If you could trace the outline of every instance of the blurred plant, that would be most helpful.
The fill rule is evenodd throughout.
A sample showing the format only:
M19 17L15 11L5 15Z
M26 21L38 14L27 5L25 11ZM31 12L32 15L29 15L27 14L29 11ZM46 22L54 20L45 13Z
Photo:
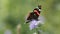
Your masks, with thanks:
M15 28L20 22L21 21L17 18L12 17L14 16L8 16L5 20L5 21L8 27L9 24L12 28Z

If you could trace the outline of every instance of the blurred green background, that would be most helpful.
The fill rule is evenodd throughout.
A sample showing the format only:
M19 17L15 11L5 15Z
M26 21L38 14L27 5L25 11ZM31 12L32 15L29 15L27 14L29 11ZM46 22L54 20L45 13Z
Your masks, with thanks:
M36 6L37 8L37 5L36 0L0 0L0 34L4 34L5 30L10 29L11 30L13 34L16 34L16 26L19 24L21 24L21 34L31 34L29 31L29 29L28 24L24 24L25 22L25 17L27 13L28 15L28 12L32 11ZM38 0L39 4L43 5L42 6L42 10L41 15L42 15L46 18L46 22L45 23L41 28L41 31L42 29L45 33L46 31L46 34L60 34L60 0Z

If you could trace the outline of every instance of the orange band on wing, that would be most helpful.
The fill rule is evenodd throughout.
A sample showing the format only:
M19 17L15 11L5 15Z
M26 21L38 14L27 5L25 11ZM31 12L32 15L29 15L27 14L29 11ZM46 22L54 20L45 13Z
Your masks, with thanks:
M39 17L40 14L36 11L35 11Z

